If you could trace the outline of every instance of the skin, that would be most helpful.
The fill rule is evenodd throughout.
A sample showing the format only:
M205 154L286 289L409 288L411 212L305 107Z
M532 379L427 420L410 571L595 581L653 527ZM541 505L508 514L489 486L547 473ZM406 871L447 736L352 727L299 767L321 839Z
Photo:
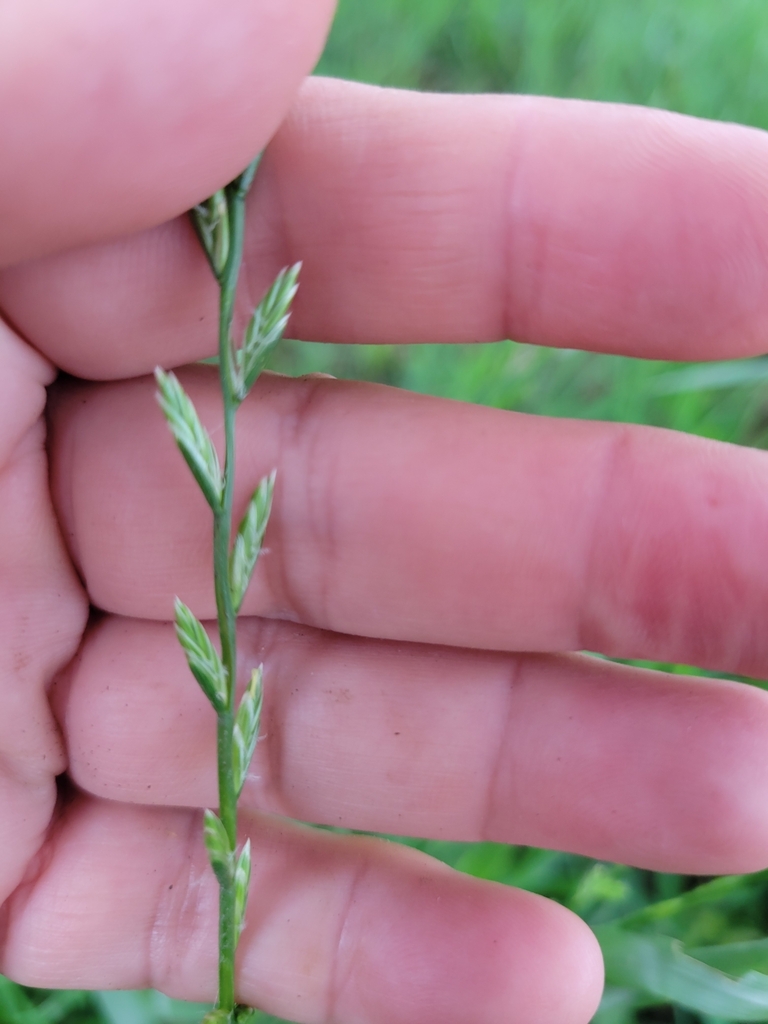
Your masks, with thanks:
M7 141L0 170L0 656L0 971L37 986L157 987L175 996L205 1000L215 992L215 884L201 847L199 809L213 801L212 714L188 674L168 620L176 592L202 617L212 617L209 516L154 404L151 368L182 366L214 351L215 286L182 211L233 176L274 134L250 200L243 308L286 262L305 260L292 334L347 342L519 340L676 360L743 357L765 351L768 328L768 140L762 132L646 110L520 97L434 97L305 78L322 46L332 6L319 0L115 1L12 0L0 9L0 118ZM279 481L267 548L243 609L241 670L266 662L265 734L244 794L244 829L254 840L254 880L239 964L240 998L302 1023L586 1023L600 997L601 963L592 935L572 914L536 896L462 876L403 847L308 830L289 818L402 834L539 844L662 870L709 874L757 870L768 864L768 695L739 684L633 670L570 651L679 662L768 677L768 455L649 428L524 417L343 381L265 377L241 412L238 506L273 465ZM219 421L215 379L200 366L181 373L215 438Z

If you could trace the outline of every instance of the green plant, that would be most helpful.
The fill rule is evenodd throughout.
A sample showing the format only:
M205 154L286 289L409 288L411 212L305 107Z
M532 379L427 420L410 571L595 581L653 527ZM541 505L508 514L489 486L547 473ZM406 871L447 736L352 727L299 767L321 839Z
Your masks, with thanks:
M157 368L158 400L178 446L213 513L214 582L220 650L216 649L202 624L179 598L175 604L176 631L191 671L217 714L218 814L211 810L204 811L204 841L220 890L219 913L219 986L216 1007L204 1019L209 1024L241 1024L252 1012L235 1003L235 952L244 924L251 870L250 839L238 850L237 805L257 742L262 700L262 668L255 669L239 704L236 708L236 619L257 561L269 517L275 481L274 472L260 482L232 539L235 460L235 415L265 365L267 357L282 336L296 290L299 264L283 270L253 313L240 346L235 343L233 328L235 300L242 259L246 197L259 162L255 159L237 179L192 211L194 225L220 289L218 366L223 405L225 450L223 471L211 439L176 376Z

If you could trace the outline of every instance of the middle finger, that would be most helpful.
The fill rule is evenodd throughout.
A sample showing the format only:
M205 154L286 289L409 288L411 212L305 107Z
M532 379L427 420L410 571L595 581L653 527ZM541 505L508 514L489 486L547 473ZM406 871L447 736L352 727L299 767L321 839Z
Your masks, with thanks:
M266 546L243 611L357 635L509 651L593 650L615 657L673 661L758 677L768 671L768 580L762 568L768 554L768 456L762 452L644 427L539 418L419 396L378 386L330 380L292 380L268 375L241 409L237 507L242 509L259 478L277 466L279 483ZM154 382L147 378L107 385L75 385L60 392L52 412L53 489L65 532L94 604L108 611L141 618L171 619L174 594L181 596L201 618L213 617L210 513L176 449L154 399ZM215 440L221 433L216 373L198 366L181 375Z

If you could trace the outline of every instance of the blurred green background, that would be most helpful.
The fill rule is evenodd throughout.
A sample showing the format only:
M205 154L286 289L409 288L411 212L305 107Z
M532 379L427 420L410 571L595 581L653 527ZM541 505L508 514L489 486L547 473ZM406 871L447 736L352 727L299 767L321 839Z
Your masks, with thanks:
M765 0L497 0L343 0L319 72L382 84L447 91L524 92L649 104L701 116L768 127L768 6ZM607 959L608 984L598 1023L768 1021L768 874L712 881L636 870L560 853L497 845L418 842L417 846L470 874L521 886L557 899L585 918L597 931ZM351 347L286 342L274 361L274 368L296 374L314 370L384 382L417 391L536 413L650 423L765 448L768 437L768 359L686 366L562 351L547 351L509 341L489 346ZM200 1008L174 1003L157 993L47 993L25 990L0 978L0 1024L168 1024L200 1020ZM659 666L669 671L689 672L685 667Z

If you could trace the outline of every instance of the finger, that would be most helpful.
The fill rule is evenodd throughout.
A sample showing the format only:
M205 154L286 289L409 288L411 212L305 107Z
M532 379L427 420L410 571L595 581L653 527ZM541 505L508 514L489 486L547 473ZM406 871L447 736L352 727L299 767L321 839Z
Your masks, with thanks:
M0 323L0 835L0 903L18 885L31 858L38 852L48 827L56 796L55 775L64 769L63 750L48 704L46 690L53 676L74 654L84 623L87 606L63 548L50 503L42 417L46 386L52 378L51 367Z
M672 661L760 677L768 668L768 590L761 553L768 551L768 455L662 430L611 424L547 420L429 398L377 386L329 380L296 381L272 376L264 379L240 413L237 514L261 477L277 466L279 484L263 557L244 605L245 613L290 619L344 633L510 651L594 650L616 657ZM201 618L215 617L210 565L210 513L172 441L153 396L154 382L143 379L121 384L75 387L62 393L53 412L53 484L62 523L94 604L108 611L141 618L171 618L173 594L181 594ZM182 377L213 436L220 437L218 381L209 368L195 368Z
M291 116L272 143L252 196L246 264L250 295L257 297L280 266L297 259L305 261L291 334L313 340L369 342L463 342L504 338L666 359L732 358L764 351L768 334L768 258L763 240L768 234L768 142L763 132L645 109L528 97L429 96L315 79L307 84ZM0 302L21 329L55 361L79 376L109 378L148 372L158 361L175 366L214 352L215 288L188 225L176 222L152 232L7 271L0 279Z
M4 133L4 154L0 172L0 265L159 223L192 206L239 173L264 144L286 113L297 87L318 56L333 8L331 0L282 2L234 0L153 3L149 0L124 0L107 4L92 0L61 5L52 0L12 0L0 9L0 112Z
M334 826L455 841L489 840L558 849L661 871L708 874L749 872L768 864L768 829L765 812L768 694L740 684L647 672L584 657L515 656L363 640L249 618L241 623L239 646L243 681L260 662L265 664L265 700L259 744L241 806ZM216 805L215 715L189 673L171 625L110 618L92 631L54 701L68 747L70 771L77 784L101 797L128 802L196 807Z
M275 820L250 818L244 823L253 840L253 875L245 930L239 952L239 999L305 1024L323 1021L422 1024L512 1019L539 1024L588 1021L598 1002L602 971L595 939L583 923L558 906L532 894L462 876L412 850L368 839L332 836ZM30 985L157 989L195 1001L213 999L216 968L216 884L199 840L201 827L198 813L146 809L89 801L76 807L55 839L50 862L38 879L12 902L1 964L3 972Z

